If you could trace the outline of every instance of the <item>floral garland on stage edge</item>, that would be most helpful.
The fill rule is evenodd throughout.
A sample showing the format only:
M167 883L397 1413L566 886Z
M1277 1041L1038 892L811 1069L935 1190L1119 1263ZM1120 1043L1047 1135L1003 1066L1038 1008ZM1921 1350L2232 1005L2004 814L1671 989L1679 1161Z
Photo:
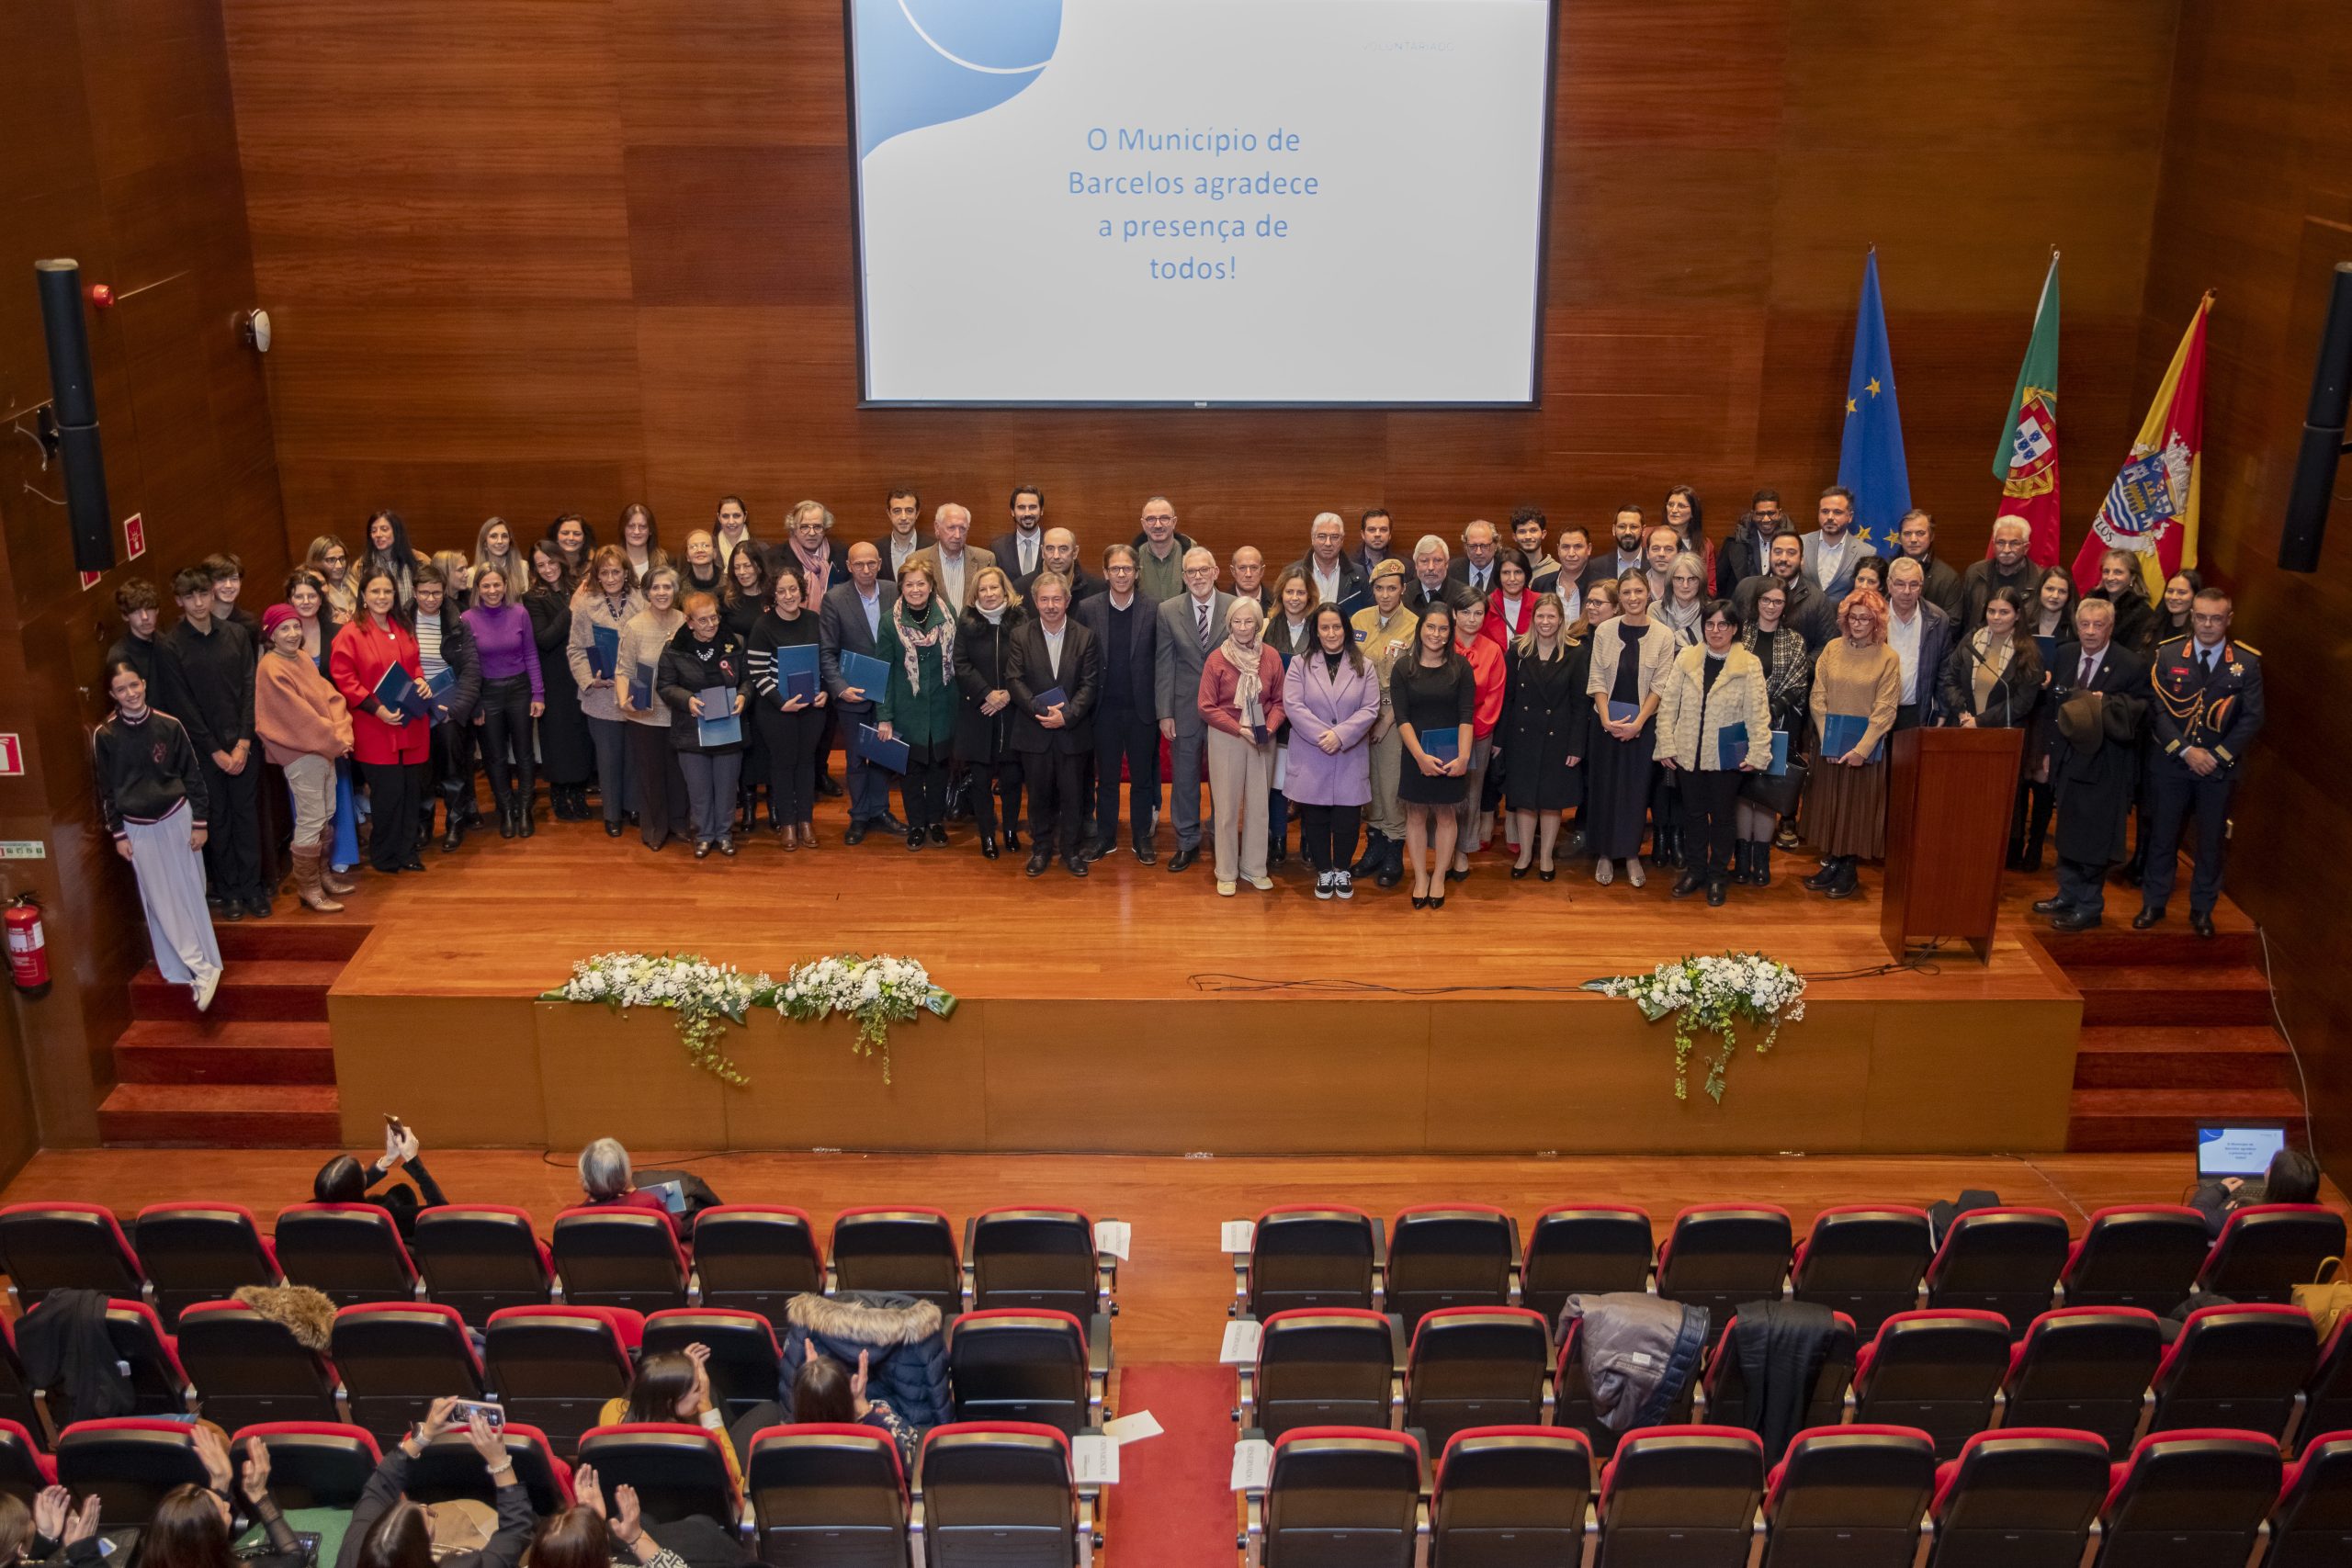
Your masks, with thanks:
M1692 955L1657 966L1649 975L1596 978L1583 983L1582 989L1633 1000L1652 1022L1671 1014L1675 1017L1676 1098L1688 1100L1687 1076L1696 1032L1706 1031L1720 1035L1722 1051L1708 1059L1703 1089L1719 1104L1724 1097L1726 1068L1736 1049L1738 1024L1765 1025L1765 1032L1753 1047L1759 1055L1772 1048L1781 1022L1802 1021L1806 980L1791 967L1759 953L1727 953L1718 955Z
M788 1019L815 1022L838 1012L854 1018L859 1029L853 1049L866 1056L881 1050L886 1086L891 1081L888 1035L891 1023L911 1021L923 1010L945 1019L957 1006L954 996L933 985L919 961L886 955L838 954L796 967L780 987L767 974L747 975L730 965L712 964L696 955L614 952L580 961L564 986L540 994L540 1000L603 1003L617 1013L634 1007L659 1007L676 1012L678 1033L692 1064L738 1088L750 1078L719 1045L724 1023L744 1024L752 1007L773 1007Z

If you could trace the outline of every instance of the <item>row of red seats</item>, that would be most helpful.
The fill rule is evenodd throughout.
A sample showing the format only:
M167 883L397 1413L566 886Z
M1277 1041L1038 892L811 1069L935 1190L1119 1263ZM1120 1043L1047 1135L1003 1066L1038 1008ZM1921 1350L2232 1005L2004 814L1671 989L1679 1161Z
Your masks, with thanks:
M1866 1336L1894 1314L1922 1306L1996 1313L2018 1333L2052 1305L2139 1307L2166 1314L2195 1291L2245 1302L2279 1303L2346 1247L2345 1217L2321 1205L2273 1204L2242 1208L2210 1243L2203 1213L2181 1205L2132 1205L2098 1210L2076 1238L2056 1211L2012 1206L1963 1213L1935 1246L1926 1211L1903 1204L1842 1205L1822 1210L1801 1244L1787 1210L1772 1204L1705 1203L1680 1210L1653 1257L1651 1216L1637 1206L1604 1203L1555 1205L1536 1215L1521 1248L1517 1220L1498 1207L1458 1202L1405 1208L1385 1229L1365 1211L1339 1204L1280 1205L1259 1215L1246 1248L1235 1250L1236 1314L1262 1319L1294 1308L1362 1307L1398 1314L1408 1332L1426 1312L1441 1306L1525 1304L1554 1324L1569 1294L1650 1291L1705 1309L1720 1324L1742 1303L1790 1294L1848 1314Z
M1069 1438L1052 1427L981 1420L942 1426L927 1432L911 1478L888 1434L865 1426L797 1425L763 1428L744 1454L745 1489L738 1495L713 1434L696 1426L647 1425L596 1427L581 1438L578 1461L594 1465L606 1486L632 1485L654 1525L697 1514L751 1533L763 1560L775 1564L906 1562L910 1539L929 1542L933 1561L951 1561L968 1545L984 1551L1017 1533L1046 1562L1086 1563L1095 1540L1096 1489L1073 1483ZM0 1491L26 1497L51 1483L99 1498L102 1526L142 1526L174 1486L208 1482L186 1423L131 1417L75 1423L60 1435L53 1458L38 1452L22 1428L0 1420ZM257 1437L270 1454L271 1490L282 1507L351 1508L381 1458L378 1438L358 1426L283 1421L236 1430L232 1453L242 1468L245 1439ZM409 1469L406 1495L423 1503L493 1498L485 1464L462 1434L439 1437ZM543 1517L571 1503L571 1470L537 1428L510 1422L503 1436L518 1480Z
M1804 1430L1770 1471L1755 1434L1722 1427L1649 1427L1627 1434L1595 1481L1595 1457L1577 1432L1502 1426L1461 1431L1444 1444L1432 1474L1411 1434L1329 1427L1297 1428L1275 1442L1267 1485L1249 1494L1247 1563L1345 1562L1351 1568L1408 1568L1427 1547L1440 1564L1534 1568L1597 1560L1601 1568L1736 1568L1761 1560L1772 1568L2316 1568L2346 1562L2352 1508L2352 1430L2316 1438L2290 1471L2267 1437L2216 1427L2150 1435L2119 1465L2095 1434L2061 1428L2015 1428L1980 1434L1940 1465L1928 1434L1898 1425Z
M961 1241L944 1212L919 1206L852 1208L838 1215L826 1248L807 1212L786 1205L727 1204L705 1210L684 1234L665 1212L591 1206L561 1212L542 1242L526 1210L504 1205L457 1204L422 1211L406 1243L386 1211L371 1204L297 1203L278 1212L269 1236L243 1205L189 1202L152 1205L136 1216L136 1247L110 1210L86 1202L49 1202L0 1207L0 1267L27 1307L53 1289L80 1288L155 1302L169 1327L191 1303L225 1298L242 1286L289 1282L316 1287L340 1305L432 1299L478 1325L502 1308L562 1302L650 1312L700 1303L780 1315L794 1294L846 1291L901 1292L933 1302L946 1314L975 1307L1030 1307L1088 1316L1114 1311L1116 1258L1097 1251L1092 1220L1077 1209L1048 1205L991 1209L968 1220Z
M195 1303L183 1310L175 1337L145 1302L111 1302L107 1325L119 1361L128 1369L141 1415L198 1413L224 1429L284 1421L353 1422L386 1442L395 1441L443 1394L499 1401L511 1418L547 1433L558 1454L567 1458L609 1402L626 1395L639 1355L707 1346L713 1402L730 1424L777 1397L786 1367L772 1324L758 1314L711 1308L671 1308L646 1317L627 1309L556 1305L503 1308L490 1315L478 1353L471 1335L453 1309L433 1303L361 1303L337 1312L327 1355L304 1348L288 1326L232 1300ZM1046 1424L1069 1435L1100 1425L1112 1359L1107 1318L1089 1323L1053 1309L998 1308L961 1314L947 1327L948 1385L957 1420L1010 1419ZM76 1418L62 1389L31 1389L6 1324L0 1322L0 1415L35 1433L69 1427Z
M2352 1318L2321 1345L2312 1318L2300 1307L2254 1303L2199 1309L2167 1346L2155 1315L2139 1307L2068 1307L2043 1312L2015 1342L1999 1315L1973 1309L1928 1309L1893 1314L1865 1341L1842 1314L1806 1399L1807 1425L1901 1426L1928 1431L1939 1456L1953 1457L1972 1436L1994 1427L2058 1427L2092 1431L2119 1454L2146 1433L2213 1427L2260 1431L2290 1448L2296 1433L2352 1428ZM1466 1428L1501 1425L1574 1428L1604 1454L1615 1437L1602 1423L1585 1369L1577 1318L1555 1346L1550 1327L1534 1310L1505 1306L1433 1308L1405 1339L1400 1317L1359 1308L1291 1309L1264 1321L1255 1361L1240 1370L1239 1425L1269 1438L1307 1426L1419 1430L1436 1446ZM1726 1352L1737 1316L1724 1325L1702 1377L1681 1393L1670 1419L1736 1426L1753 1423L1739 1358Z

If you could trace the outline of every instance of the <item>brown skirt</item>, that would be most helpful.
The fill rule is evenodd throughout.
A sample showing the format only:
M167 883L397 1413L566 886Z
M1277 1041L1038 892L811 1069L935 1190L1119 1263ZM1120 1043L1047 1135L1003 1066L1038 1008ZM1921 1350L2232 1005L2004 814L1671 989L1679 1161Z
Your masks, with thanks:
M1884 760L1858 768L1815 759L1812 765L1804 817L1805 840L1828 856L1881 859L1884 855L1887 769Z

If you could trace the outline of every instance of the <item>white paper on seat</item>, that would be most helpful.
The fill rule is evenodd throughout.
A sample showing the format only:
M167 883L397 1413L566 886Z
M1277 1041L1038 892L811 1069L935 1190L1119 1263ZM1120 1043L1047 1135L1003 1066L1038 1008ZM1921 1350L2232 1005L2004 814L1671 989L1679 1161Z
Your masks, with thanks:
M1122 1444L1144 1439L1162 1434L1163 1428L1147 1409L1119 1416L1104 1424L1102 1431L1114 1441Z
M1250 1252L1254 1242L1254 1221L1225 1221L1221 1227L1221 1249L1230 1254Z
M1234 1491L1262 1489L1269 1484L1272 1445L1264 1439L1251 1438L1238 1442L1234 1450L1230 1476L1230 1489Z
M1254 1320L1239 1319L1227 1323L1219 1353L1221 1364L1235 1365L1253 1364L1258 1357L1262 1333L1262 1325Z
M1132 1227L1130 1223L1113 1220L1097 1221L1094 1225L1094 1244L1098 1253L1108 1253L1124 1261L1130 1257Z
M1119 1442L1111 1437L1086 1433L1074 1438L1072 1444L1073 1481L1079 1484L1110 1484L1120 1481Z

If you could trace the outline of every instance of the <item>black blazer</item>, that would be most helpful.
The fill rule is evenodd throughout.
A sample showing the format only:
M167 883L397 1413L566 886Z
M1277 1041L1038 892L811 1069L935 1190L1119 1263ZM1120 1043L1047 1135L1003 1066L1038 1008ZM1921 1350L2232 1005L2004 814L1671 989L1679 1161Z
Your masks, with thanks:
M880 581L896 583L896 569L893 563L889 545L891 536L887 533L883 536L871 541L880 555L881 562ZM934 537L918 528L915 535L917 549L931 548L935 543ZM780 547L786 556L790 553L788 544Z
M1125 695L1130 711L1148 720L1156 714L1156 640L1159 626L1158 606L1137 592L1132 599L1129 614L1128 671L1131 689ZM1100 651L1109 635L1113 608L1106 592L1083 598L1071 612L1071 618L1086 627ZM1107 672L1107 654L1102 661Z
M1015 751L1068 754L1091 753L1093 743L1092 712L1100 697L1102 667L1101 649L1091 630L1074 619L1067 620L1058 680L1049 669L1045 627L1034 617L1028 617L1012 639L1007 679L1013 711L1012 745ZM1037 722L1035 697L1058 684L1069 698L1063 708L1064 728L1049 730Z
M872 656L876 655L876 635L868 632L864 611L854 581L829 589L820 610L820 679L832 702L863 716L883 694L868 691L864 704L846 703L842 694L849 687L842 672L839 655L843 650ZM887 625L897 595L894 582L877 581L878 625Z
M1010 736L1014 709L1012 702L993 715L983 714L980 708L991 690L1008 690L1011 645L1028 615L1021 608L1007 607L994 626L977 608L967 606L956 619L956 675L961 696L956 727L955 753L960 761L994 763L1010 749Z
M1469 583L1472 564L1466 555L1456 555L1450 559L1445 579L1450 584L1465 585ZM1477 591L1482 597L1498 589L1499 553L1498 558L1488 564L1486 584Z
M990 541L987 547L995 558L996 564L1012 578L1019 569L1019 554L1016 531L1009 531ZM1042 549L1043 546L1042 536L1046 528L1040 526L1038 544L1038 558L1041 569L1043 562Z

